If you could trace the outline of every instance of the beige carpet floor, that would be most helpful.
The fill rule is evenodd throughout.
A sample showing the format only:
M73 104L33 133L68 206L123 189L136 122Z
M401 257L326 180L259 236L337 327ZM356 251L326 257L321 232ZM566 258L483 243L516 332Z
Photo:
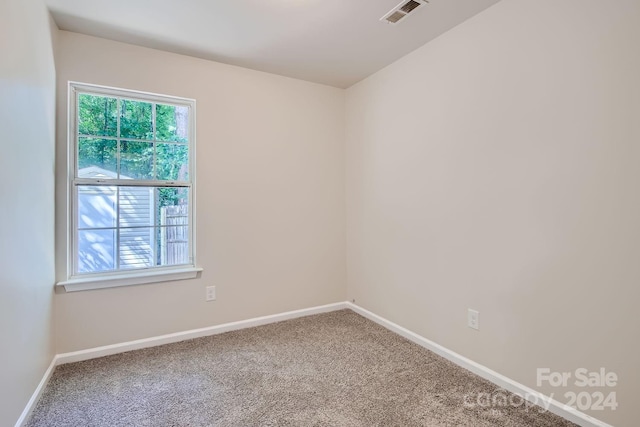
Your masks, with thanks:
M65 365L57 367L41 399L28 422L27 426L239 426L340 426L351 427L398 426L574 426L565 420L527 405L488 382L362 317L348 309L273 324ZM497 405L477 404L479 395L484 403L487 396L497 396Z

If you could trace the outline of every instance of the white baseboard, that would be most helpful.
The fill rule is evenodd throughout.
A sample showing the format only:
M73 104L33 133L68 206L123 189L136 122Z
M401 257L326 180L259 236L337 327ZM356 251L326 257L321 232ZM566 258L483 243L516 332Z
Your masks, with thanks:
M347 308L346 302L340 302L332 304L287 312L213 326L153 337L72 352L59 354L56 356L58 365L86 360L156 346L207 336L258 326L311 315L334 311Z
M41 380L35 390L17 421L14 427L20 427L24 424L35 407L48 383L51 376L57 363L57 356L54 356L50 364L44 374Z
M382 326L468 370L506 390L519 395L534 403L546 407L549 411L583 427L612 427L612 426L557 401L448 349L413 332L350 302L342 302L229 323L138 340L67 353L56 354L17 422L15 427L21 427L32 411L49 381L54 369L58 365L91 359L171 343L279 322L286 320L348 308Z
M269 324L311 315L346 309L348 305L344 302L330 304L265 316L208 327L121 343L55 355L44 375L16 423L14 427L21 427L26 421L34 408L46 386L56 366L125 352L207 336L219 334L231 331Z
M471 360L440 345L390 321L348 301L346 306L355 312L397 334L435 353L508 391L516 394L547 409L551 412L559 416L583 427L614 427L549 397Z

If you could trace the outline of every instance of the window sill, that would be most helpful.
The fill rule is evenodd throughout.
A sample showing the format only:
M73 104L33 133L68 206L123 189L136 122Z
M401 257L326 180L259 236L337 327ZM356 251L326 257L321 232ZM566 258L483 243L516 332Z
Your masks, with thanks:
M79 276L73 277L67 280L58 282L55 286L64 287L66 292L71 292L106 288L127 286L188 279L196 278L203 269L198 267L185 267L182 268L155 270L140 272L131 272L94 276Z

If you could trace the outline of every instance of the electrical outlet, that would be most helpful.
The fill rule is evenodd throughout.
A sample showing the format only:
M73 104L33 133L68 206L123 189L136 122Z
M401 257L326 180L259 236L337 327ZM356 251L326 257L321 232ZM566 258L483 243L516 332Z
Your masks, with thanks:
M469 309L468 310L468 327L473 328L471 329L479 330L479 312L475 310Z
M207 287L206 288L206 301L212 301L216 299L216 291L215 286L209 286Z

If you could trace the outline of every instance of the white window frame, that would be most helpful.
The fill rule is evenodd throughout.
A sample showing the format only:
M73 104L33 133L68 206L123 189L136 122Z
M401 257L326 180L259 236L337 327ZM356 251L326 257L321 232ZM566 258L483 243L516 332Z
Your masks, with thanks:
M68 291L75 291L142 284L195 278L202 269L196 266L196 226L195 203L196 196L195 143L195 111L196 101L192 99L96 85L73 82L68 83L68 127L67 150L68 155L67 174L67 197L68 201L67 222L67 279L56 284ZM111 184L121 184L121 180L102 179L98 181L94 179L76 178L76 172L78 145L78 111L77 107L79 94L88 94L124 98L131 100L186 107L189 109L188 141L189 165L189 181L139 180L127 180L127 186L148 186L189 188L188 212L189 216L189 263L176 266L163 266L92 273L76 274L78 231L77 208L78 204L76 186L98 183L102 185Z

